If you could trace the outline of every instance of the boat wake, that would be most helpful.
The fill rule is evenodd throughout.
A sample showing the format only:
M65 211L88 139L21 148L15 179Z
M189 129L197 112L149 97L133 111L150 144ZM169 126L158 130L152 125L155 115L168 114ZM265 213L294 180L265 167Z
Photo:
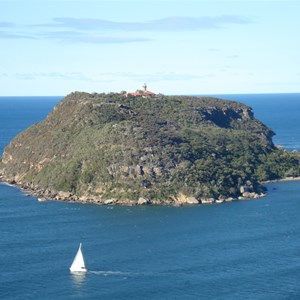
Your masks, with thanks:
M87 273L95 275L104 276L124 276L128 277L145 276L158 276L171 275L178 274L178 272L142 272L116 271L107 271L101 270L103 271L97 270L88 270Z
M102 271L88 270L88 273L95 274L93 275L108 276L130 276L139 275L136 273L130 272L114 271Z

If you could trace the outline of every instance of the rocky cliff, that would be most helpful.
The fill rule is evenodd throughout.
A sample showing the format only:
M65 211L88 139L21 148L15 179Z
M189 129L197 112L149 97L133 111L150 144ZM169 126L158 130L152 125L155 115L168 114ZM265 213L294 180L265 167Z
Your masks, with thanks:
M210 199L229 199L245 193L256 195L262 192L258 181L299 174L299 158L274 147L272 140L273 132L253 116L253 110L242 103L207 97L168 96L160 95L153 97L127 97L122 93L92 94L75 92L65 97L44 120L16 136L4 151L0 168L0 173L3 180L11 182L51 198L112 204L144 204L148 203L161 204L176 204L206 202Z

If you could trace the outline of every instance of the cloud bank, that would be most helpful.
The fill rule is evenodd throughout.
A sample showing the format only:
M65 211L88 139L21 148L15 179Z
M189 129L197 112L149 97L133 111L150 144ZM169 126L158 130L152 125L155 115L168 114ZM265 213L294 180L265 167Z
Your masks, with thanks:
M52 22L42 24L22 25L6 22L0 22L0 39L43 39L56 40L69 43L72 42L101 44L146 42L152 40L144 35L139 36L139 32L172 32L185 31L208 30L217 30L225 28L229 25L242 25L252 23L251 19L235 15L221 15L223 16L193 18L189 17L172 17L142 22L119 22L100 19L72 18L53 18Z
M235 15L221 15L223 16L209 17L201 17L197 18L187 17L172 17L142 22L118 22L99 19L71 18L54 18L52 23L36 25L35 26L45 27L66 28L70 28L80 30L107 30L130 31L177 31L190 30L213 29L218 29L230 24L248 24L253 22L251 19Z
M80 72L30 72L24 73L0 73L0 78L14 78L20 80L35 80L43 78L65 80L73 80L93 82L98 82L109 81L116 78L125 79L135 80L143 82L146 79L152 82L169 81L173 81L190 80L194 79L214 77L214 74L191 74L187 73L167 72L141 73L120 72L114 73L109 73L109 72L93 74L87 74Z

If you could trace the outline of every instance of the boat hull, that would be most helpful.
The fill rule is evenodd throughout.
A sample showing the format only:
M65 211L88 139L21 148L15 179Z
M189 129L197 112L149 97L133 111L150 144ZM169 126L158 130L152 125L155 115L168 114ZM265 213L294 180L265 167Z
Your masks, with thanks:
M70 267L70 273L79 274L86 273L87 271L87 269L77 270L72 270Z

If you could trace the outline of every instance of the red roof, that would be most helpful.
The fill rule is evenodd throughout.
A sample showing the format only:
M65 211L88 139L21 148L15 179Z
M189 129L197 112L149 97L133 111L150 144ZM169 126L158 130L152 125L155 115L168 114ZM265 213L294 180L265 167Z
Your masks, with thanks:
M155 95L155 93L147 90L143 92L143 94L150 95Z
M145 91L139 91L127 93L127 95L133 96L138 97L136 96L151 95L156 95L155 93L147 90Z
M138 92L130 92L132 93L128 93L128 95L135 96L142 96L142 94Z

